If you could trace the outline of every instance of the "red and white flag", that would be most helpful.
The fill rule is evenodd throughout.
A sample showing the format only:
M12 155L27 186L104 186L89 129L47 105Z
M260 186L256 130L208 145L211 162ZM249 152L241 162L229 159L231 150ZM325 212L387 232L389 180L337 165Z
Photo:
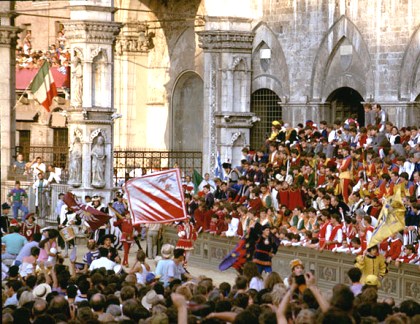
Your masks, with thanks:
M30 89L33 94L34 98L50 113L50 106L52 105L53 99L57 94L57 89L51 72L49 67L49 63L45 60L38 72L35 76L30 85Z
M179 169L173 169L171 170L158 172L138 178L133 178L125 183L124 188L127 195L128 203L134 219L134 224L145 223L165 223L184 220L187 216L186 213L181 180Z
M96 230L97 229L108 222L111 217L107 214L103 212L85 204L78 202L75 197L71 192L67 192L63 198L64 203L78 216L83 220L87 222L92 230Z

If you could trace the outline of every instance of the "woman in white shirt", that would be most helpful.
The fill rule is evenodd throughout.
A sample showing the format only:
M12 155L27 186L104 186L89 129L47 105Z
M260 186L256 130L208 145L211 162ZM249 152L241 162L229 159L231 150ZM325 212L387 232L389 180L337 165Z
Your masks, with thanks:
M257 291L264 289L264 282L261 275L259 274L257 265L255 263L251 262L247 262L244 266L243 270L243 274L248 280L248 285L249 289L254 289Z
M393 126L391 130L391 134L389 139L390 143L392 146L396 144L401 144L401 137L400 137L398 128L395 126Z
M137 279L137 283L140 284L145 285L146 283L146 279L147 275L150 271L150 266L145 262L146 256L145 252L142 250L138 250L136 258L137 258L136 262L132 268L130 269L129 274L135 274Z

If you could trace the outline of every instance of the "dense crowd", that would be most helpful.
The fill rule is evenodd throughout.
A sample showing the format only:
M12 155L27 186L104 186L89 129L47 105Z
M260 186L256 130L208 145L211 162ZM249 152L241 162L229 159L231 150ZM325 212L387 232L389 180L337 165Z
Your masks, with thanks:
M56 211L42 211L42 207L51 203L43 200L42 194L50 182L59 182L60 173L51 165L48 170L39 158L27 164L20 155L14 168L33 175L39 201L36 215L29 212L25 203L27 196L18 182L8 196L10 200L2 205L1 229L2 239L3 323L115 323L317 323L419 323L420 305L415 300L407 300L396 306L392 297L378 300L378 289L390 263L419 263L420 180L419 176L420 132L416 127L398 129L389 123L378 105L372 109L366 105L367 127L360 127L355 119L315 125L310 121L295 128L281 121L273 121L272 133L262 148L255 150L244 148L240 167L223 162L213 179L207 173L201 180L187 175L183 184L188 219L175 225L179 239L177 245L162 244L163 224L148 224L142 227L133 225L123 191L118 193L112 202L103 202L100 196L84 197L84 203L97 210L112 215L110 221L94 231L66 206L60 193ZM328 298L319 292L314 274L297 258L290 263L290 275L283 279L271 266L271 259L279 249L295 246L355 254L355 267L347 272L352 285L336 284ZM238 238L237 252L246 251L239 267L236 259L226 259L239 273L235 281L215 286L212 279L188 273L188 253L194 249L194 242L201 233ZM377 245L368 247L384 203L399 193L404 203L405 227ZM74 231L88 235L87 251L82 260L77 260ZM46 216L42 213L53 213L57 218L57 226L41 228L35 220ZM130 266L127 261L133 243L138 246L135 263ZM141 240L146 240L147 248L142 250ZM12 208L14 217L8 219Z
M34 49L32 46L32 35L31 31L27 31L21 46L17 46L16 51L16 69L35 69L40 68L45 60L49 62L51 67L58 68L65 68L69 66L71 61L69 48L67 47L65 34L63 30L58 33L55 43L50 45L48 49Z
M279 246L304 246L310 248L363 255L370 241L384 203L400 190L405 210L405 229L384 240L379 246L379 253L385 256L388 263L420 263L418 242L420 218L420 131L416 126L399 129L387 120L379 105L372 107L367 103L366 110L368 127L360 127L355 119L336 121L331 125L322 120L318 126L309 121L295 128L281 121L273 121L271 134L264 147L255 151L246 148L242 149L243 158L240 166L233 167L230 163L223 163L224 174L213 179L207 173L198 188L188 175L184 184L188 213L191 217L196 231L231 237L245 237L253 223L257 222L263 225L269 225Z

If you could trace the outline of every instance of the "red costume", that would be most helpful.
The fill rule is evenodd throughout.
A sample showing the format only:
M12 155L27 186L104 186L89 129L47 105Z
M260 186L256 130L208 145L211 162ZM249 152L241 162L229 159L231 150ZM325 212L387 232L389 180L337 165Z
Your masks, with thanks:
M327 246L325 247L329 250L331 250L342 245L342 237L343 239L342 230L342 225L337 225L333 227L331 233L329 240L330 241L337 241L339 238L340 231L341 233L341 242L337 243L334 243L330 244Z
M319 246L321 249L324 248L326 240L327 228L330 227L330 228L332 227L329 221L326 222L320 226L320 229L318 235L319 242Z
M134 240L134 234L133 236L134 228L131 218L128 219L126 218L123 219L120 219L115 222L114 221L114 226L119 226L122 232L121 241L123 244L124 255L123 260L123 264L124 266L128 266L128 258L129 252L131 245Z
M394 238L396 239L391 239L389 242L389 246L387 251L385 254L385 258L387 258L391 257L392 260L396 260L399 256L401 253L403 244L401 240L398 238Z
M22 225L21 229L21 233L28 241L32 241L33 239L33 235L36 233L41 233L40 230L40 226L34 223L31 225L26 222L25 221Z
M180 248L186 250L186 251L193 250L193 243L197 238L197 234L195 230L193 225L188 221L187 221L179 225L178 226L178 237L179 237L178 241L176 245L176 248Z

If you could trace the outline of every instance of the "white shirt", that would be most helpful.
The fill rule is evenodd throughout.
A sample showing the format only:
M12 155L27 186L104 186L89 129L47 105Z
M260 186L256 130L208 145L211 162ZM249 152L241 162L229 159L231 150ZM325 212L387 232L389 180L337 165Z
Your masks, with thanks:
M50 177L49 175L48 182L50 183L54 180L57 182L55 183L60 183L61 179L61 169L59 168L54 168L54 171L50 172Z
M35 163L30 167L33 169L33 173L34 177L38 178L37 177L40 172L41 172L45 173L46 171L46 165L43 163L37 164L39 163Z
M92 262L89 268L89 271L91 271L95 269L98 269L103 267L107 270L113 270L113 269L116 264L116 263L110 260L106 257L102 257L100 258L92 261Z
M228 229L225 233L227 238L228 237L232 237L237 235L237 232L239 223L239 219L235 218L232 218L231 222L228 225Z

